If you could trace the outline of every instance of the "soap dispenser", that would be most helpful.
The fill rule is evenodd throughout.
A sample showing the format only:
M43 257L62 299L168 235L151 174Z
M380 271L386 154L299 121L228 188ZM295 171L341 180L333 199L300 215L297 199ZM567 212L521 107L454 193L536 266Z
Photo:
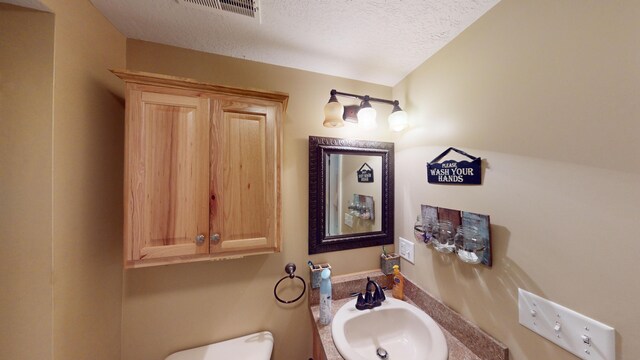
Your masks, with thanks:
M332 292L330 276L331 274L330 269L325 269L321 272L320 295L320 316L319 320L320 324L325 325L329 324L331 322L332 316L331 298Z
M404 279L402 274L400 273L398 265L394 265L393 268L394 273L393 274L393 284L392 293L393 297L399 299L399 300L403 300L404 296Z

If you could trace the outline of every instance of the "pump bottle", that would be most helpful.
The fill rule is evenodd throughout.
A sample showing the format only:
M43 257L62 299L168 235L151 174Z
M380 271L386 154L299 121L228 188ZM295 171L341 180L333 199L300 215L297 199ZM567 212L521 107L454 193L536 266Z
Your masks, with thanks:
M320 324L325 325L329 324L332 318L332 314L331 301L332 303L331 295L332 293L330 276L331 274L330 269L325 269L321 272L320 295L320 313L319 320Z
M404 296L404 279L402 274L400 273L398 265L394 265L393 268L394 273L393 274L393 282L392 295L393 297L398 299L403 300Z

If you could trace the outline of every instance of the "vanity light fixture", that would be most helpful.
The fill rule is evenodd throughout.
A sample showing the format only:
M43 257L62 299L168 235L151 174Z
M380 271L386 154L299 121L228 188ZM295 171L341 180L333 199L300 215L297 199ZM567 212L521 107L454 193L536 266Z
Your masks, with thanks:
M390 129L397 132L401 131L408 127L408 117L406 112L401 109L397 100L392 101L384 99L374 98L367 95L359 95L341 92L332 89L330 93L330 98L324 109L325 118L323 124L326 127L340 127L344 126L344 121L355 122L359 127L369 130L377 127L376 114L376 110L372 107L370 102L376 102L385 103L393 106L392 113L388 116L388 121ZM354 98L360 100L360 105L356 105L344 106L338 102L336 95Z
M325 119L323 123L324 127L340 127L344 126L343 116L344 110L343 105L339 103L333 90L329 101L324 108Z

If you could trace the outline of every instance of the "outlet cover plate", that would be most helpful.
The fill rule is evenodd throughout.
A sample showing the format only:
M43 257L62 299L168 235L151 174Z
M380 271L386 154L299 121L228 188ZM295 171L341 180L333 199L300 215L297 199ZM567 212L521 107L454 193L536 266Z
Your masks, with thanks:
M399 255L406 260L413 264L414 264L415 245L412 241L399 237Z
M519 323L582 359L595 360L615 360L615 329L558 304L526 291L518 288Z

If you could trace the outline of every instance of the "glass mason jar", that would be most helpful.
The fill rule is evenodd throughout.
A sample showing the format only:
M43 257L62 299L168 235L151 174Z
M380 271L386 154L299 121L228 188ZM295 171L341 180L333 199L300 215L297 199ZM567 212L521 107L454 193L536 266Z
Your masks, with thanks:
M422 220L420 215L418 215L416 221L414 225L414 236L416 240L416 241L423 242L427 243L425 231L423 227Z
M459 259L466 263L477 264L481 262L484 254L484 250L486 246L486 240L481 235L477 227L471 226L458 226L456 234L454 238L455 246Z
M432 244L432 237L434 229L435 226L437 222L436 222L432 219L427 219L426 222L423 218L422 226L423 224L423 229L425 234L425 238L424 241L427 246Z
M433 226L431 242L436 250L442 253L449 253L453 251L455 247L454 244L454 239L453 226L451 221L443 220L438 222Z

